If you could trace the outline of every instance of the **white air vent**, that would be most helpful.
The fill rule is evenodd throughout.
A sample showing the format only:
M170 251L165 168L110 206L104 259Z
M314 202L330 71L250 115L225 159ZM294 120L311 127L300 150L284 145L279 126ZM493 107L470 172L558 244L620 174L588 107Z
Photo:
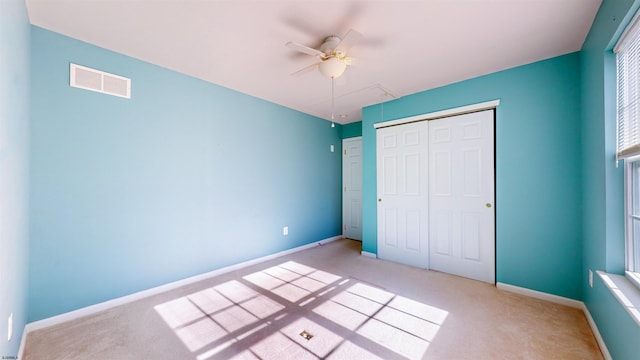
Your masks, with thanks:
M70 66L70 86L126 98L131 98L131 79L82 66L71 63Z

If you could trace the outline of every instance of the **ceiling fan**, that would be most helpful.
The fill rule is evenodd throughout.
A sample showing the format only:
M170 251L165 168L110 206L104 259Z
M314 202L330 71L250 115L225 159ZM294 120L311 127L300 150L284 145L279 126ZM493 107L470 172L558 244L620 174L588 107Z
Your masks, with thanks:
M348 50L354 45L361 41L363 37L359 32L352 29L347 32L345 36L341 38L339 36L333 35L326 37L318 49L313 48L291 41L285 45L291 49L309 55L317 57L319 61L313 64L291 74L293 76L300 76L318 68L321 73L325 76L334 79L342 75L346 69L347 66L352 64L353 59L346 55Z

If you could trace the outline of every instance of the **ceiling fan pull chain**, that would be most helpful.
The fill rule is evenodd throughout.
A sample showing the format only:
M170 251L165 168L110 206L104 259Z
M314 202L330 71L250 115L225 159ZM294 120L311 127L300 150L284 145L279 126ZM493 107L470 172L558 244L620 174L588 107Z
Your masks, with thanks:
M331 77L331 121L332 119L331 127L333 128L335 127L334 118L334 77Z

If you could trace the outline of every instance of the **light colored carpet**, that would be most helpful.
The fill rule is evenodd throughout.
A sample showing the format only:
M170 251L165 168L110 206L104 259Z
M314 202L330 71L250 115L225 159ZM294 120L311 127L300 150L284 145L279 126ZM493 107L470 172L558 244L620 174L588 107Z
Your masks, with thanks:
M328 244L272 260L69 322L33 332L26 338L25 359L305 359L603 359L583 313L579 310L498 290L490 284L360 256L360 242L340 240ZM299 335L303 330L314 336L308 340Z

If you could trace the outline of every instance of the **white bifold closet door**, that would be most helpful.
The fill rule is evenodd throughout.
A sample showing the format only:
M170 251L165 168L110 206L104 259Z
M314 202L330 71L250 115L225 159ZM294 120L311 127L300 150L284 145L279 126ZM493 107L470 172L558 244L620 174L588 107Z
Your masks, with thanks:
M495 242L494 179L494 131L493 110L484 111L429 121L429 132L430 176L429 180L430 268L436 270L492 283L495 283Z
M378 256L384 259L445 272L488 282L495 283L494 138L493 110L478 112L384 128L377 129L378 193Z
M377 145L378 233L378 257L389 260L428 269L428 129L426 122L421 122L377 129Z

